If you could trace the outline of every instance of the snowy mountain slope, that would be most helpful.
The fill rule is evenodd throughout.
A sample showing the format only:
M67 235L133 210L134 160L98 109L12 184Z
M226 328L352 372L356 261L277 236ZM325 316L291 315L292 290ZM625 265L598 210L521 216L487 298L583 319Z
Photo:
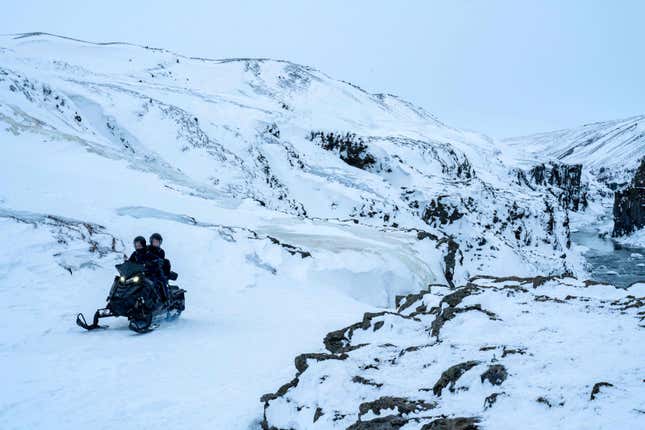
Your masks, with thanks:
M297 376L273 394L265 395L264 429L462 429L510 429L639 428L645 412L645 388L642 379L644 301L645 284L638 284L626 291L605 285L588 285L573 279L479 277L455 291L436 285L423 292L402 298L396 312L366 314L361 322L327 334L324 340L327 353L300 354L295 360ZM617 334L625 330L635 333L627 339Z
M581 164L594 173L599 174L607 170L619 173L633 173L638 166L639 160L645 156L645 115L641 115L624 119L593 123L574 128L507 139L503 142L525 153L529 158L536 157L543 160L548 159L554 159L571 164Z
M152 423L174 427L244 429L257 427L262 411L258 398L290 377L290 359L302 350L314 350L323 334L352 322L360 313L392 308L397 295L420 291L430 283L463 284L472 274L521 275L584 273L578 249L568 243L570 209L561 204L557 186L522 183L497 141L449 127L426 112L394 96L371 94L305 66L267 59L207 60L126 44L95 44L36 33L0 37L0 143L4 162L0 174L0 237L0 301L5 319L1 322L0 359L9 364L8 387L0 396L0 428L149 428ZM115 269L135 235L162 232L165 248L187 291L187 310L178 321L148 336L131 336L119 320L103 333L81 333L72 324L76 311L89 312L102 305Z
M40 34L4 38L0 87L2 91L1 117L11 135L40 137L56 143L67 142L108 159L119 160L138 170L154 173L178 193L200 196L232 209L244 201L253 201L272 210L319 219L350 219L372 226L428 230L438 237L450 235L458 238L460 256L454 275L462 280L479 271L506 275L508 258L514 259L525 274L554 273L579 269L575 258L568 255L565 214L558 210L555 232L546 227L550 221L543 209L556 203L514 182L494 143L486 137L448 127L429 114L393 96L368 94L356 86L332 79L317 70L281 61L245 59L233 60L191 59L166 51L121 44L97 45ZM517 217L515 207L521 207L524 215Z

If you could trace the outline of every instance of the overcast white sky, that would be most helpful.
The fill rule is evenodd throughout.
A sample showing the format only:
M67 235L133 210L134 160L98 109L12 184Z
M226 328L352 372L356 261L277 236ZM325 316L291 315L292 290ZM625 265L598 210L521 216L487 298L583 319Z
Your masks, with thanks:
M43 31L94 41L126 41L170 49L188 55L218 58L229 57L267 57L285 59L315 67L337 78L350 81L370 91L395 93L423 107L451 125L480 131L501 137L568 127L594 121L618 118L645 113L645 1L549 0L340 1L277 0L273 1L139 1L133 0L87 1L4 0L0 12L0 33Z

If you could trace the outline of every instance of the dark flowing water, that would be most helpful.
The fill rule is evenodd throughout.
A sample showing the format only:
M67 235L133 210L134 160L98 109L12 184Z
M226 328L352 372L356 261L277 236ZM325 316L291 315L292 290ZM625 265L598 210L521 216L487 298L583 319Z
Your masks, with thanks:
M573 241L590 249L584 255L590 267L592 279L603 282L607 282L620 287L626 287L637 281L645 281L645 248L633 247L622 245L607 237L600 237L596 230L584 230L570 233Z

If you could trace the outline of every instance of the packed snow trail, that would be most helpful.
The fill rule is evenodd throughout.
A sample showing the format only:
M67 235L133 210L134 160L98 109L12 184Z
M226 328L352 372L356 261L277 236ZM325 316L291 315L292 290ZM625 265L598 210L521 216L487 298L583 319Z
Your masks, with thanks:
M1 356L5 373L3 380L13 390L2 390L0 424L3 429L42 428L157 428L160 424L172 427L247 429L261 414L259 395L270 390L289 374L292 358L300 350L317 348L320 338L334 327L348 323L362 312L376 308L353 299L342 289L321 281L326 275L320 274L318 280L308 280L310 260L287 252L266 240L249 240L242 234L233 234L236 242L224 241L217 231L170 221L156 220L155 228L165 233L167 252L180 276L178 283L187 289L187 309L177 321L164 324L154 332L143 336L129 332L125 319L105 320L111 327L106 331L84 332L73 324L76 311L88 312L102 305L114 275L113 264L122 260L118 252L101 258L90 255L82 242L70 242L78 257L101 267L73 269L73 276L58 264L51 252L61 247L43 225L36 226L1 217L0 230L12 248L3 247L0 298L3 307ZM144 231L151 229L146 221L131 218L132 228ZM362 274L345 270L345 282L360 282ZM264 261L260 266L247 262L250 254ZM336 269L332 280L344 280L340 269ZM346 262L353 251L342 251ZM370 257L356 253L357 260ZM323 250L310 248L314 254ZM360 242L352 245L360 250Z

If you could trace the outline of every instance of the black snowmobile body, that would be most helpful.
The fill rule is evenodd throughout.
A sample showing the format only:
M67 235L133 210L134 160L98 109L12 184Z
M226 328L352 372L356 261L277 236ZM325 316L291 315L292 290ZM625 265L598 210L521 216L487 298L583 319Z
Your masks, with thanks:
M173 319L179 316L185 308L185 290L173 285L164 286L154 282L152 278L146 274L145 265L126 262L115 266L120 274L115 278L109 293L106 307L99 309L95 312L92 324L88 324L82 314L77 315L76 324L87 330L93 330L99 328L107 328L107 326L99 325L99 319L107 317L127 317L129 321L129 329L139 333L144 333L153 330L162 319ZM178 275L172 271L169 279L176 280Z

